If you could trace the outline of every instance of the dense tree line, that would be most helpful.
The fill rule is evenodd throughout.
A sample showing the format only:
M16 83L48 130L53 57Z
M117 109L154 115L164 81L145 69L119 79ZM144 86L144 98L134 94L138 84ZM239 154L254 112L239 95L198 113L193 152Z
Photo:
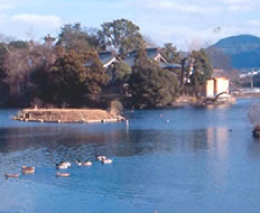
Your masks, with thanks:
M126 19L121 19L102 24L100 29L93 29L82 27L80 23L63 25L57 39L47 34L41 44L35 41L13 41L0 43L0 86L1 92L0 105L10 107L25 107L38 105L42 107L54 106L59 107L106 106L114 99L102 94L109 93L111 88L119 94L119 96L128 107L163 107L171 104L183 90L183 86L192 87L196 94L200 94L205 83L211 76L212 70L205 51L194 51L184 58L170 42L161 48L161 52L170 63L184 64L183 69L176 73L160 68L159 64L149 59L146 54L145 48L147 43L142 35L138 26ZM119 56L118 61L105 70L99 58L98 52L110 50ZM133 67L129 67L123 60L131 50L138 50ZM181 84L180 74L192 80L186 84ZM191 64L193 68L193 73L189 73Z

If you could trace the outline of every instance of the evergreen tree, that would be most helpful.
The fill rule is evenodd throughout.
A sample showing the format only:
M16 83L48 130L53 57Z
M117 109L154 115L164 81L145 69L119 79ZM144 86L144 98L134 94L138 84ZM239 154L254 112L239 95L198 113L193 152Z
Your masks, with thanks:
M108 76L106 75L102 65L99 60L98 56L95 52L77 53L73 51L69 51L63 55L60 55L50 69L48 77L48 86L47 94L52 94L52 101L56 104L60 105L64 103L75 106L76 105L80 105L82 98L83 94L97 94L101 92L102 86L108 83Z
M192 51L191 56L190 54L190 59L192 59L193 63L193 72L191 76L191 83L193 87L195 94L198 96L202 93L205 88L206 81L211 78L213 70L213 69L210 62L208 57L204 49L202 49L198 51Z
M174 47L172 43L166 43L162 49L162 52L163 54L166 58L168 62L172 63L176 63L180 64L181 62L181 57L179 52L178 52L176 47Z
M168 105L173 102L177 95L177 91L178 83L174 74L166 70L162 70L157 64L152 62L148 59L146 54L143 50L143 48L141 48L138 53L138 54L129 82L130 90L132 97L132 105L139 107L160 107Z

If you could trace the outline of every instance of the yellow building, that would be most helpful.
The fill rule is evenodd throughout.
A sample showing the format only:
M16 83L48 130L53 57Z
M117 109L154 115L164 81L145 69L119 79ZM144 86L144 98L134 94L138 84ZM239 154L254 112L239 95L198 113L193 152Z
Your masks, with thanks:
M206 97L214 97L214 80L212 79L208 80L207 79L206 86Z
M229 93L229 85L230 81L229 80L225 75L223 70L219 70L215 69L213 73L213 78L207 81L206 84L206 97L214 97L219 94L222 93Z

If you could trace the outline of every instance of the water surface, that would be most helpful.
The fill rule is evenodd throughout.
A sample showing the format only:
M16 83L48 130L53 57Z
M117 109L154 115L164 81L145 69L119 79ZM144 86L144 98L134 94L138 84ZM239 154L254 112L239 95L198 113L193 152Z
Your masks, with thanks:
M260 145L258 140L252 138L251 129L247 116L251 100L239 100L236 105L205 109L188 107L171 110L162 110L126 111L126 115L130 120L128 128L125 123L101 124L59 124L25 123L11 120L10 116L15 114L17 110L0 110L0 212L27 212L31 213L72 212L82 213L111 212L129 213L136 212L152 213L157 212L196 212L201 213L218 212L257 212L260 208ZM92 159L96 153L109 156L114 159L113 165L103 165L96 161L92 167L86 168L78 167L74 164L68 171L72 176L68 178L57 178L54 164L62 160L67 160L73 162L77 159ZM36 166L36 175L22 176L18 179L5 179L2 173L18 173L23 164Z

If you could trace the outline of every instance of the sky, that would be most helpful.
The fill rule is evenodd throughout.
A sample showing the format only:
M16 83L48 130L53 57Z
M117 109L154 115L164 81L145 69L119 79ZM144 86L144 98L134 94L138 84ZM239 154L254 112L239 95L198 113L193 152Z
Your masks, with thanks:
M130 20L139 26L143 35L158 45L162 45L165 43L173 43L179 50L189 50L204 47L213 43L224 37L242 34L250 34L260 36L260 0L0 0L0 35L9 36L16 39L30 39L41 40L45 35L49 34L56 37L60 31L60 27L66 24L79 22L84 26L88 28L100 28L101 23L121 18L125 18Z

